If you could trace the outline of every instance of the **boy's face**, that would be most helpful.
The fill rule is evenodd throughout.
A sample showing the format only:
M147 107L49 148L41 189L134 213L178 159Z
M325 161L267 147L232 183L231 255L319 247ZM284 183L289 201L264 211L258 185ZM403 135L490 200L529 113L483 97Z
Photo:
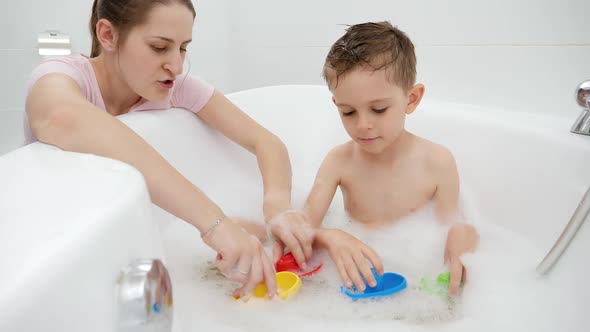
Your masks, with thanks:
M385 69L375 71L365 68L357 68L343 75L336 86L331 88L334 102L338 109L343 124L351 139L364 150L370 153L379 154L392 145L404 130L405 115L414 111L422 96L425 87L419 84L413 87L406 93L398 86L390 82Z

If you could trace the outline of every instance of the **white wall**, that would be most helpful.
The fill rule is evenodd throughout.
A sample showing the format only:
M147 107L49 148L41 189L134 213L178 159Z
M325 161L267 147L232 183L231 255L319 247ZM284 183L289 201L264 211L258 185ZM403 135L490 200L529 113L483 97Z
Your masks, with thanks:
M551 1L547 0L494 1L440 0L403 1L397 0L309 0L287 1L257 0L195 0L197 18L193 36L195 41L190 47L191 73L207 80L224 92L277 84L323 84L320 73L324 58L331 44L343 33L345 24L388 19L410 35L417 47L419 80L427 85L427 98L497 106L510 109L568 116L574 120L580 109L574 102L573 92L578 83L590 76L590 0ZM16 148L22 139L21 127L27 77L38 59L36 55L36 33L48 29L58 29L71 35L74 52L89 52L90 42L87 25L92 0L28 0L28 1L0 1L0 31L4 31L0 46L0 154Z
M291 83L323 83L320 76L322 64L329 47L344 31L345 27L340 25L387 19L409 34L417 47L419 80L427 85L427 97L459 102L492 105L530 111L577 116L579 109L574 103L573 92L578 83L590 77L590 0L549 1L545 0L505 0L489 1L455 0L446 1L432 0L413 1L403 0L343 0L321 1L309 0L289 1L258 0L254 1L234 1L231 10L231 21L236 23L232 32L232 46L238 48L240 56L234 59L233 88L239 90L260 85Z
M91 45L88 23L93 0L42 0L10 1L0 0L0 31L4 32L0 40L0 155L19 147L23 141L22 122L26 92L26 84L31 71L41 59L37 54L37 33L51 29L58 30L71 36L73 52L89 54ZM190 49L191 72L207 80L223 91L230 91L231 85L230 79L229 22L229 0L193 0L197 10L197 18L193 34L194 43Z
M0 1L0 31L3 31L0 46L0 155L20 145L23 139L22 130L22 119L26 90L26 82L33 67L39 60L36 49L37 33L50 29L57 29L69 33L72 38L72 48L77 49L87 48L89 44L87 22L90 12L91 0L65 0L55 1L29 0L27 1Z

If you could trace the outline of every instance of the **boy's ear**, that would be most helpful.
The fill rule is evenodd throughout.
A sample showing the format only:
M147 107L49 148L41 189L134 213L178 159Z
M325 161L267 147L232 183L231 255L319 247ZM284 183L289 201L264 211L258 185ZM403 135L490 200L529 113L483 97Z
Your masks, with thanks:
M410 114L414 112L418 106L424 94L425 90L425 88L423 84L415 84L408 92L408 103L405 114Z
M118 33L116 29L111 22L105 19L100 19L97 23L96 28L95 26L97 38L101 45L103 50L110 50L114 49L117 45L118 37Z

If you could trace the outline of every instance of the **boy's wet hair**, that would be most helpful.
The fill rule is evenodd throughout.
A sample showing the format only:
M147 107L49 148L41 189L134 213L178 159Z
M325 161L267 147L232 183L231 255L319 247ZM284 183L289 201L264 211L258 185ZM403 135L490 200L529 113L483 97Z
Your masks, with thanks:
M349 26L344 35L333 44L326 58L322 75L330 87L337 86L339 78L348 72L359 67L366 67L376 70L386 69L390 82L399 86L406 91L415 84L416 76L416 58L413 44L407 35L387 21L371 22Z

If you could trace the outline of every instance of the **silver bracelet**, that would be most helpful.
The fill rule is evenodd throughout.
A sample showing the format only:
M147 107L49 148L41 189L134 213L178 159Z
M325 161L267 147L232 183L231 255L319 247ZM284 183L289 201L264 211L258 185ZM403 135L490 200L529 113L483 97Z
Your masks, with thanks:
M207 236L212 232L216 229L215 228L219 226L224 219L226 217L224 216L220 217L218 217L215 222L209 229L204 232L201 233L201 238L203 238Z

